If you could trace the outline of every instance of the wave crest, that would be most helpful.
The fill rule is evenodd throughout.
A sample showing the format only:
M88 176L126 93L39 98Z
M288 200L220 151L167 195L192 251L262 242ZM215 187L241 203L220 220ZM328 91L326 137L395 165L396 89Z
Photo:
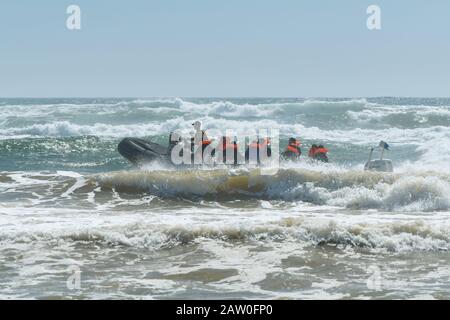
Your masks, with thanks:
M375 209L391 211L444 211L450 209L450 179L449 175L430 172L414 173L390 174L367 172L354 170L342 171L322 171L302 169L279 169L275 175L262 175L258 169L231 171L225 170L147 171L119 172L96 176L96 181L102 186L112 188L125 192L148 192L162 197L209 198L221 200L226 200L240 198L249 198L290 201L300 201L320 205L326 205L356 209Z
M446 221L433 221L425 223L421 220L411 221L397 221L383 222L370 220L370 216L363 221L355 222L341 219L294 217L290 217L264 222L247 221L246 223L224 224L219 221L213 224L196 224L176 225L136 223L96 227L89 227L72 229L68 228L50 231L22 231L17 233L4 231L0 233L0 240L12 239L17 242L53 241L72 241L88 243L97 243L115 246L126 246L159 250L192 243L202 242L206 239L229 242L242 241L247 243L256 242L291 242L304 246L314 246L329 245L386 250L394 252L413 251L450 251L450 227Z

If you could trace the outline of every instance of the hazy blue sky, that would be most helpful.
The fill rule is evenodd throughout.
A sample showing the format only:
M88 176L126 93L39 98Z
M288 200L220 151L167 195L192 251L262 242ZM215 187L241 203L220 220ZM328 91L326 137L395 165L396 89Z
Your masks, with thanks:
M39 0L0 0L0 96L32 97L129 96L149 97L156 96L242 96L293 96L298 97L329 96L450 96L450 0L419 1L313 0L132 0L128 1L110 0ZM66 27L66 7L71 4L80 5L82 12L82 31L69 31ZM381 6L382 30L370 32L366 27L366 9L371 3Z

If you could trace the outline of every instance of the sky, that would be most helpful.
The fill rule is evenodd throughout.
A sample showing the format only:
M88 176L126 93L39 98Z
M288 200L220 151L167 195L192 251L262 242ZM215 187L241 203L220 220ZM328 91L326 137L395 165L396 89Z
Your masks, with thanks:
M0 97L370 97L379 96L450 97L450 0L384 0L378 1L356 0L270 0L59 0L0 0ZM81 30L70 30L66 28L67 6L77 4L81 9ZM369 30L366 25L368 5L377 4L381 10L381 30Z

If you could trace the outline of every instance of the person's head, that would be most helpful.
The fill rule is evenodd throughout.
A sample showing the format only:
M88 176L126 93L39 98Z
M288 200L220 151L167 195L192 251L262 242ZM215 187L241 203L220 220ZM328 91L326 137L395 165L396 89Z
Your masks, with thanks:
M319 147L315 144L314 144L310 147L313 149L315 149Z
M201 130L202 125L200 121L196 121L193 123L192 124L195 130Z
M319 145L318 148L324 148L324 146L323 145Z
M290 138L288 143L291 145L295 145L297 142L298 141L294 138L292 137Z

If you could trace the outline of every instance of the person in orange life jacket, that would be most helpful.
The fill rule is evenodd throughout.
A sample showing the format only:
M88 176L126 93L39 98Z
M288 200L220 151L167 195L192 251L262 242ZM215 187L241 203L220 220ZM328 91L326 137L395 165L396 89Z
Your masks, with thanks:
M300 145L301 145L300 141L292 137L288 140L288 145L285 151L282 153L282 157L287 160L297 160L300 156L302 152L301 153Z
M313 144L309 150L308 155L308 157L313 158L315 150L319 147L315 144Z
M260 163L260 151L266 149L266 155L264 156L271 157L271 147L270 138L266 137L267 138L260 138L256 141L254 141L247 146L245 154L245 158L247 161L249 160L251 155L254 156L256 153L257 159L257 163ZM253 160L254 162L254 159L250 159Z
M329 150L322 145L318 145L313 144L309 151L309 157L313 159L318 161L327 162L329 161L328 158L327 154Z
M238 153L238 146L236 142L237 141L232 141L230 137L222 137L222 144L220 144L218 149L222 151L224 164L227 160L227 153L229 154L233 154L233 164L237 164L238 163L238 159L242 159L242 155Z
M193 126L195 131L194 135L191 139L191 160L194 164L197 160L196 159L203 161L203 158L205 149L212 141L208 139L208 137L205 131L206 130L202 130L202 125L200 121L196 121L191 125ZM212 157L214 154L214 149L211 155ZM195 157L195 153L199 158L200 156L200 159Z

